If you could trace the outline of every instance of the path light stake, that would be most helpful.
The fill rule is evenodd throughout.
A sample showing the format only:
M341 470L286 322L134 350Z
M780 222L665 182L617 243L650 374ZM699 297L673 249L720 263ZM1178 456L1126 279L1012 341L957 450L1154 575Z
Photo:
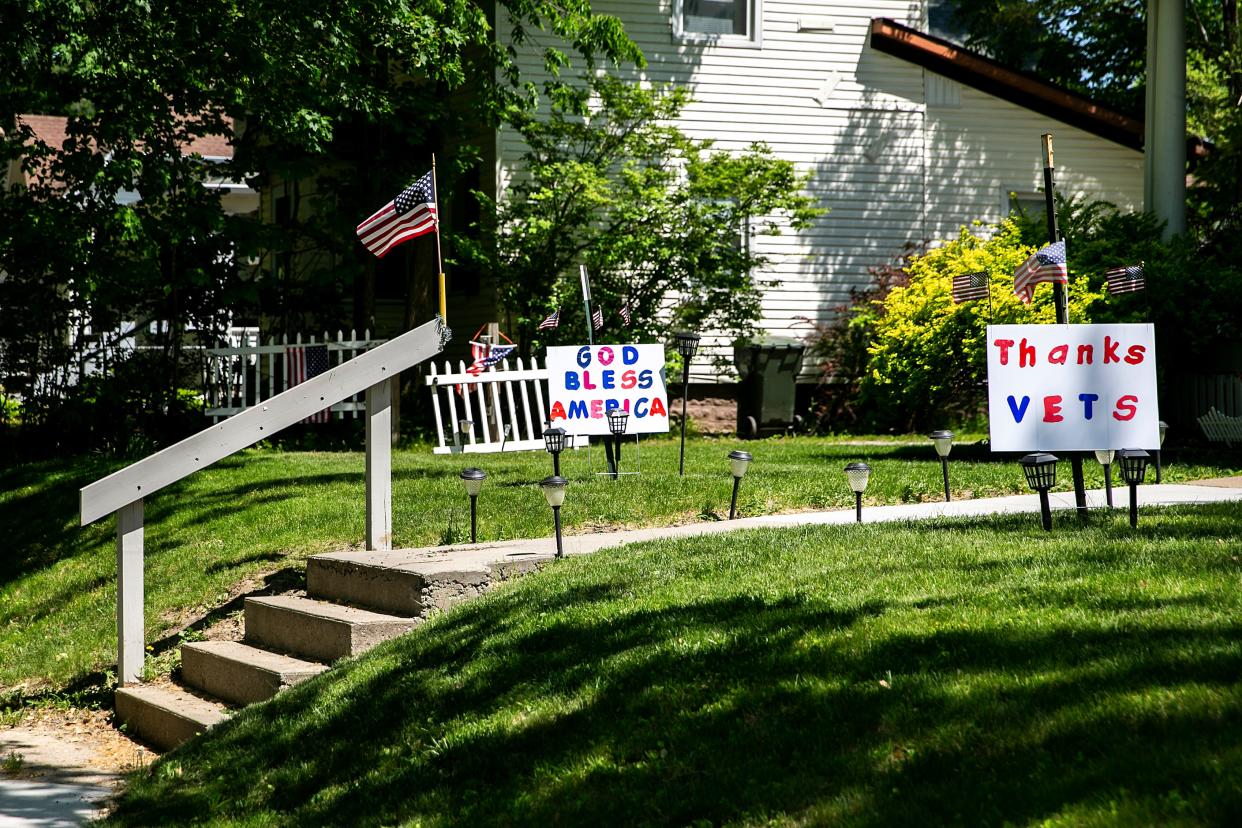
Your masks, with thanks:
M1102 465L1105 479L1106 499L1107 505L1110 509L1114 507L1113 500L1111 468L1115 455L1115 450L1094 450L1095 459Z
M486 476L485 471L474 467L465 469L461 472L460 477L470 501L470 536L472 545L477 542L476 524L477 504L477 499Z
M740 450L735 450L730 452L728 456L732 473L734 478L729 517L730 521L735 519L737 501L740 483L747 470L753 456L748 452Z
M1119 464L1121 468L1123 479L1130 488L1130 528L1136 528L1138 519L1137 486L1143 482L1150 457L1147 451L1139 449L1123 449L1118 452Z
M1159 434L1159 447L1154 454L1155 472L1155 483L1162 483L1162 447L1165 439L1168 426L1167 422L1161 420L1158 422Z
M460 443L464 452L466 442L468 436L472 434L473 421L468 419L459 419L457 424L460 437Z
M1051 531L1052 526L1048 491L1055 485L1058 458L1054 455L1047 453L1033 453L1022 457L1020 461L1029 486L1034 490L1038 491L1040 499L1042 527L1046 531Z
M946 430L938 430L928 435L933 442L936 452L941 459L945 502L951 502L947 460L951 450L954 437L954 432Z
M850 487L855 494L856 504L856 522L862 523L862 496L868 484L870 471L870 467L865 463L859 462L852 462L844 468Z
M681 441L679 467L679 476L684 476L684 454L689 375L690 371L690 364L696 353L701 337L696 333L682 331L675 334L676 345L678 352L683 357L683 395L681 417Z
M543 479L540 485L547 501L553 511L556 545L556 559L564 558L560 514L560 510L565 498L565 491L568 481L557 474Z
M608 463L614 480L618 478L621 455L622 438L625 432L629 416L629 412L619 407L607 409L606 415L609 429L613 436L610 441L605 442L606 452L608 456ZM615 460L613 456L613 451L609 446L615 446Z
M554 476L560 477L559 455L565 449L566 433L564 429L556 427L546 429L543 433L546 451L553 456L553 466Z

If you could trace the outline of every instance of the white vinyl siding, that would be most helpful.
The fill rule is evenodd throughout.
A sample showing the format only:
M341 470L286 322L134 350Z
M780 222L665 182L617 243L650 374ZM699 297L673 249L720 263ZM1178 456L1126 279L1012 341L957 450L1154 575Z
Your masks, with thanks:
M755 249L773 260L761 278L780 282L764 294L762 327L770 334L801 336L811 329L801 318L822 322L849 299L850 290L870 284L868 269L892 260L906 247L956 236L959 227L974 220L999 221L1007 208L1006 190L1037 191L1042 185L1039 134L1054 132L1060 192L1109 199L1124 209L1141 207L1142 154L930 72L914 64L871 49L868 44L871 19L884 16L920 28L926 15L921 5L887 0L866 4L762 0L762 49L740 49L716 42L685 43L674 34L673 1L596 0L594 10L618 16L649 60L647 69L630 74L647 81L689 85L695 100L683 113L678 125L692 138L713 140L718 149L739 151L758 141L812 175L811 194L831 211L801 233L751 239ZM503 183L521 148L514 136L502 133L498 140L498 173ZM522 67L538 78L538 53L531 50ZM727 344L705 338L705 350Z

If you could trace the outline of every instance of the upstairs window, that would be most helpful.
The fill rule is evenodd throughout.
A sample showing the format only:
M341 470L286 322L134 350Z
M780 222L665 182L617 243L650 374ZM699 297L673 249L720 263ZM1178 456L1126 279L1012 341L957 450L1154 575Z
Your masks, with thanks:
M723 44L761 46L761 0L674 0L674 33L682 41L717 42Z

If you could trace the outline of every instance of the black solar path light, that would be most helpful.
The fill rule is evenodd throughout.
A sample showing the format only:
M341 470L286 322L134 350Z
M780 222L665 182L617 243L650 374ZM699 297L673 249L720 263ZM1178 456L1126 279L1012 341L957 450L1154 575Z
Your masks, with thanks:
M618 478L621 458L622 437L625 433L630 413L621 407L615 407L607 410L606 414L607 422L612 437L605 440L605 446L609 469L614 480Z
M1129 501L1130 509L1129 515L1131 528L1136 528L1138 519L1137 486L1143 482L1150 457L1149 453L1141 449L1123 449L1118 452L1118 458L1123 478L1130 490L1130 497Z
M944 497L946 502L951 501L948 467L948 458L953 444L954 432L946 430L939 430L927 435L933 442L936 451L941 461L944 490Z
M1047 453L1033 453L1025 456L1020 460L1028 485L1039 493L1042 525L1045 531L1051 531L1052 526L1048 491L1055 485L1058 458L1054 455Z
M565 498L565 492L568 481L562 477L555 475L543 479L540 484L546 500L553 511L556 546L556 558L560 559L564 557L560 514L560 510Z
M477 542L476 522L477 508L477 499L487 474L480 468L466 468L461 472L460 477L470 501L470 537L472 545Z
M862 523L862 497L869 481L870 467L866 463L858 462L852 462L844 468L849 486L855 495L856 505L856 522Z
M546 451L553 456L553 468L554 476L560 477L560 469L559 458L562 451L564 450L566 441L566 433L564 429L556 427L546 429L543 433L544 442Z
M1105 483L1106 500L1107 506L1111 509L1114 505L1113 500L1111 468L1115 455L1115 450L1094 450L1095 459L1100 463L1103 468Z
M733 486L729 516L730 520L735 520L738 494L741 481L753 459L751 453L741 450L734 450L729 453L728 457L733 478Z
M696 354L701 337L697 333L682 331L675 334L676 347L683 360L683 380L682 384L683 396L681 411L681 440L679 466L679 476L684 476L684 454L689 375L691 362Z

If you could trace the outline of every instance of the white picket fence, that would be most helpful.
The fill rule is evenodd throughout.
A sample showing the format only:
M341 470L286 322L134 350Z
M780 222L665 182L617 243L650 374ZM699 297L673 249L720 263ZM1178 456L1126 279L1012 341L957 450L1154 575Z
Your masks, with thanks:
M546 423L545 388L548 378L548 368L539 368L536 357L532 357L528 368L519 357L512 368L508 359L476 376L466 371L466 362L458 361L455 367L447 360L438 368L434 362L428 362L429 373L425 381L431 393L438 443L432 450L437 454L464 453L484 453L543 449L542 433ZM464 432L460 427L464 421L471 423Z
M318 341L313 335L304 343L300 333L291 342L286 335L278 341L273 337L263 346L256 331L241 331L234 346L205 349L204 388L207 415L215 422L234 415L291 387L288 349L308 345L325 345L330 367L338 366L388 340L372 338L367 330L360 339L352 329L347 338L342 330L337 332L334 342L326 331ZM364 396L360 392L330 407L335 418L359 418L366 409Z

